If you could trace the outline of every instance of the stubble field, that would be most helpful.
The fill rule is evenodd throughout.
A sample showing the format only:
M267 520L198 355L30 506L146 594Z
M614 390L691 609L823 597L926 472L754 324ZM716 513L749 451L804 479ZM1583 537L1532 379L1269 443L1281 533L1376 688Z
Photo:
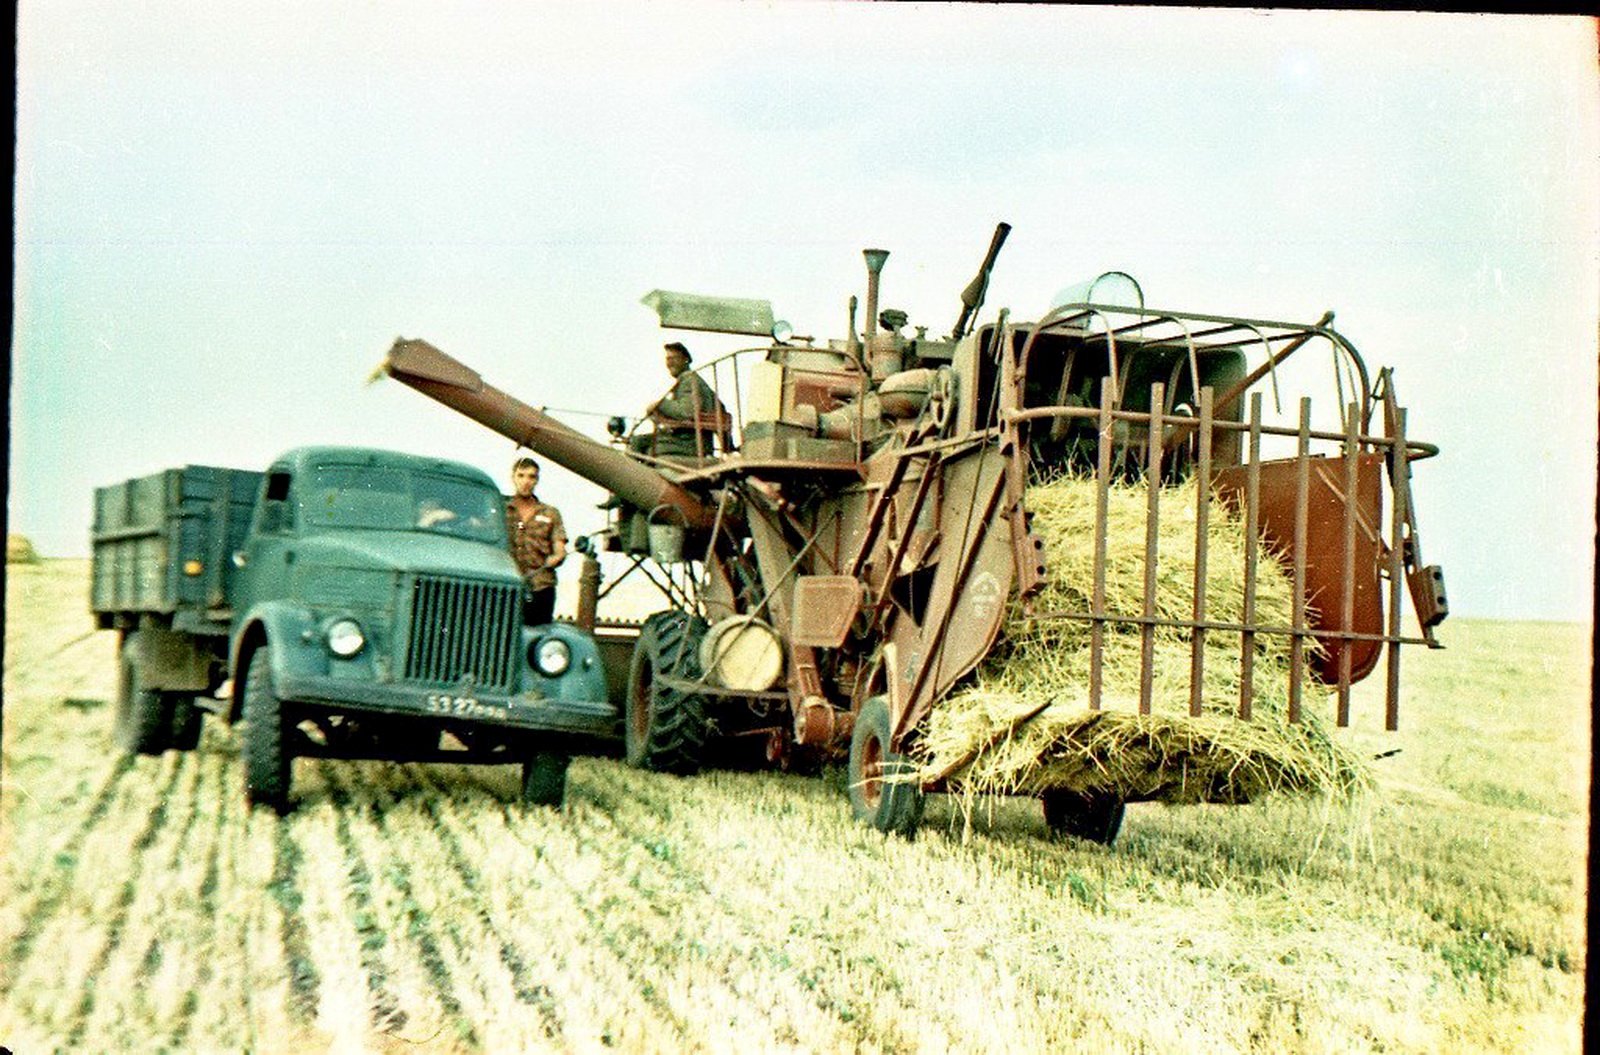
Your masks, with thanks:
M1380 793L1359 811L1286 800L1240 808L1133 806L1114 848L1048 838L1035 802L1008 801L971 819L937 796L915 841L886 838L851 823L840 779L723 772L682 779L633 771L610 759L578 759L561 812L519 807L512 769L298 760L295 813L283 819L245 809L236 734L210 718L198 752L124 761L110 746L115 638L90 626L83 560L8 566L0 816L0 1043L16 1052L641 1051L1575 1052L1582 1049L1589 763L1589 628L1581 626L1452 622L1443 627L1447 652L1408 654L1401 734L1373 732L1382 702L1364 685L1350 741L1379 760Z

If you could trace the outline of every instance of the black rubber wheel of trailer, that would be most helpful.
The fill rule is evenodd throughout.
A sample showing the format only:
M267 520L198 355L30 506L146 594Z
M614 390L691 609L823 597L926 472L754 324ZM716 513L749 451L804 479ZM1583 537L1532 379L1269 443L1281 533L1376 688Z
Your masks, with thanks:
M915 771L915 766L906 756L891 750L891 729L889 709L885 697L874 697L866 701L856 719L853 729L847 774L847 788L852 811L857 819L880 831L911 836L920 824L925 804L925 795L916 779L904 779Z
M191 751L197 748L201 735L204 712L197 704L193 693L169 693L166 705L170 720L170 746L179 751Z
M1063 789L1051 789L1042 794L1044 815L1047 825L1053 833L1069 835L1106 845L1112 844L1120 830L1125 812L1125 801L1110 794L1081 792Z
M169 746L171 727L171 714L168 706L169 700L159 691L145 687L143 683L138 633L126 637L121 644L119 680L114 729L114 738L118 747L126 754L160 755Z
M242 715L245 727L243 748L247 796L251 805L269 808L281 814L288 810L292 753L288 735L287 709L274 690L271 679L270 645L263 644L252 653L247 665Z
M564 801L567 773L572 756L560 752L536 751L523 762L520 794L521 800L526 805L560 808Z
M675 610L653 614L643 626L631 660L624 720L624 740L627 762L638 768L688 775L698 771L703 763L710 727L702 695L666 686L660 679L662 675L682 679L694 679L700 676L698 649L707 626L703 620Z

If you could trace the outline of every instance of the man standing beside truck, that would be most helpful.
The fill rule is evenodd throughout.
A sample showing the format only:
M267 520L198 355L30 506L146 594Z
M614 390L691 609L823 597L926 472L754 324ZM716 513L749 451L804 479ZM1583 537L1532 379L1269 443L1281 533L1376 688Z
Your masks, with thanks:
M506 501L507 534L511 553L525 582L524 623L531 626L547 624L553 620L557 578L555 570L566 558L567 539L559 510L540 501L535 493L541 471L538 463L530 457L521 457L514 463L512 471L513 493Z

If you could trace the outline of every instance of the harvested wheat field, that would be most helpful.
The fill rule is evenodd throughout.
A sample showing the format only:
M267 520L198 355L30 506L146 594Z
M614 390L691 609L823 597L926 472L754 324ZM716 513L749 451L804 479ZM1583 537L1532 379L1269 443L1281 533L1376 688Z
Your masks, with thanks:
M1360 757L1401 750L1371 765L1377 789L1357 811L1317 798L1269 798L1249 806L1135 804L1114 847L1048 838L1036 801L1012 800L978 812L965 839L961 811L937 796L915 841L885 837L851 824L839 779L717 772L688 780L633 771L608 758L576 761L562 812L517 807L512 769L297 761L297 811L285 818L246 812L235 736L210 719L198 752L121 761L110 747L114 636L89 629L85 561L46 560L7 568L0 897L0 1043L17 1052L957 1051L1292 1052L1580 1051L1583 992L1588 755L1588 628L1569 625L1446 623L1447 652L1409 655L1401 733L1375 732L1381 702L1366 684L1357 695L1358 728L1335 735Z

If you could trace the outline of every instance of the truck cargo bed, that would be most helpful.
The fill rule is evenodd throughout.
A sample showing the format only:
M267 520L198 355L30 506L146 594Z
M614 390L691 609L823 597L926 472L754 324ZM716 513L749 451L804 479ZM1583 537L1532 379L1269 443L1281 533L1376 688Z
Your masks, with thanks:
M234 572L231 556L248 532L261 472L208 466L185 466L95 489L90 606L102 628L120 625L137 615L151 613L172 616L174 625L195 631L226 630L230 580Z

